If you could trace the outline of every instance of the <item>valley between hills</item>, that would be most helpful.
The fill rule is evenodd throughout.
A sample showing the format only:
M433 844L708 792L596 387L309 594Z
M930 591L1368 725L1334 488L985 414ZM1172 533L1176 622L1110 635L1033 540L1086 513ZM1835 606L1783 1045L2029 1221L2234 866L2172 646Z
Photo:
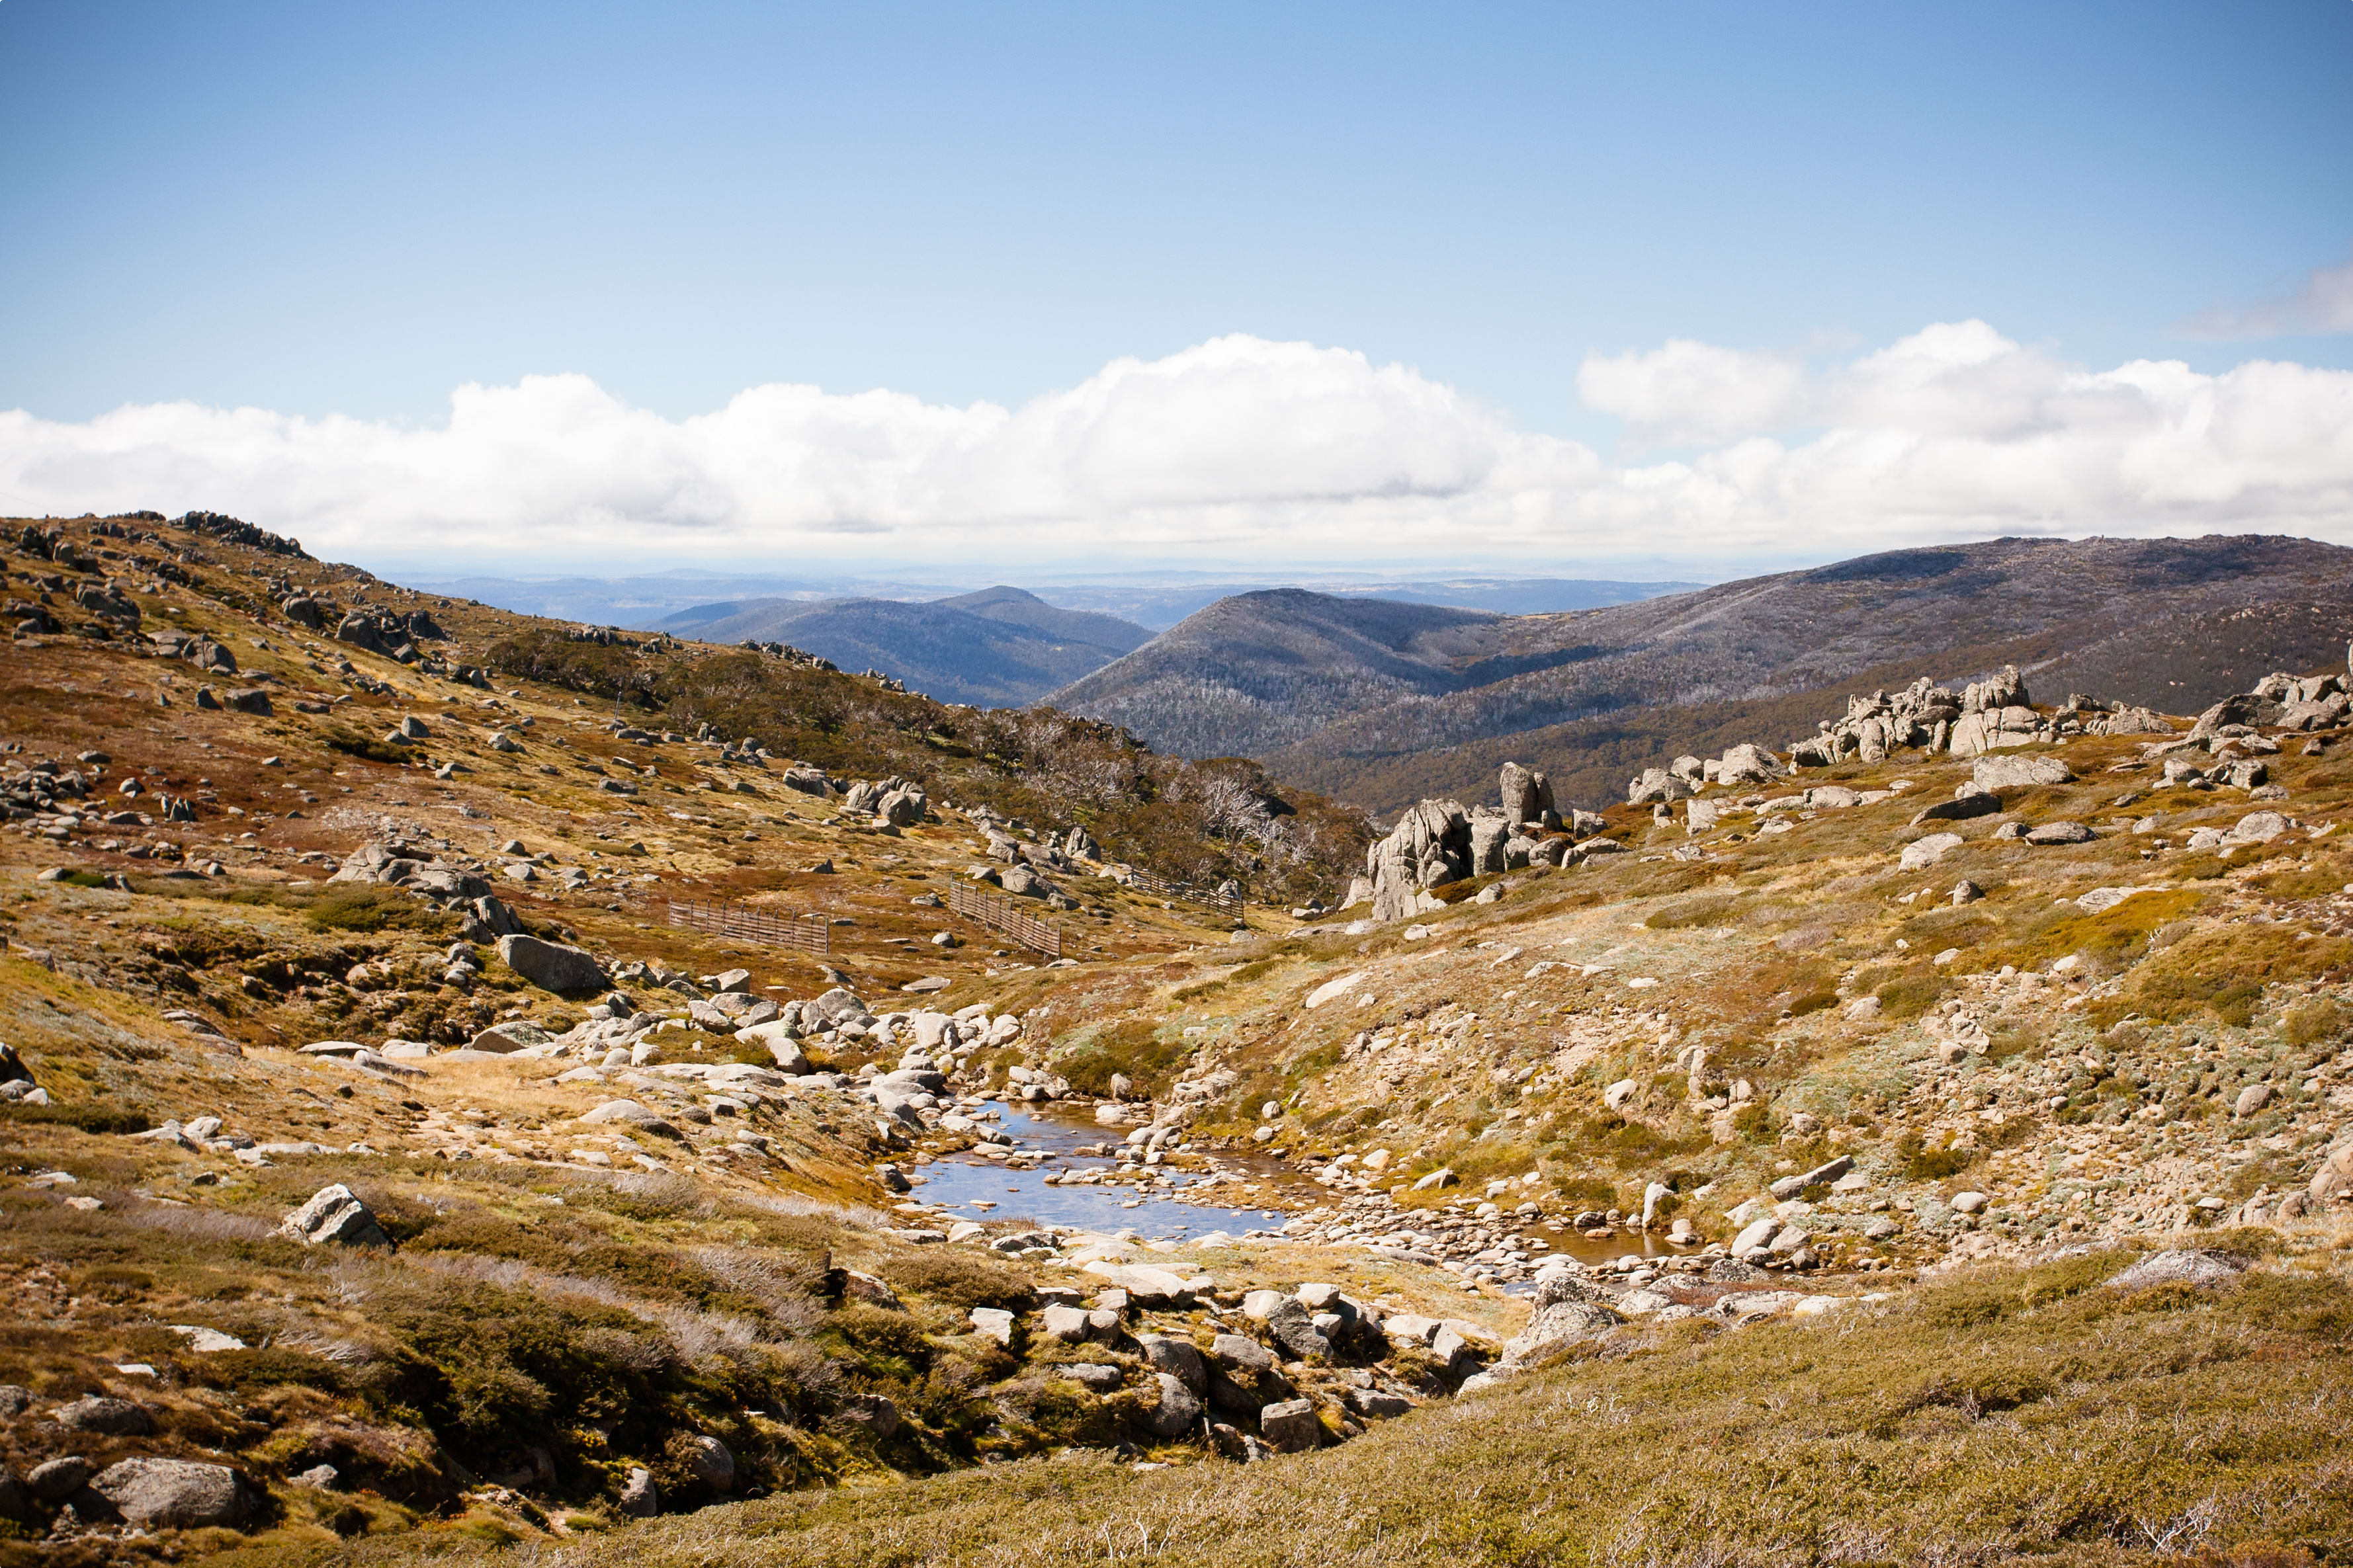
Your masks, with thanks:
M1222 723L1166 665L1128 710L960 708L769 641L582 627L401 588L232 517L140 515L5 524L10 651L0 695L0 1264L16 1310L0 1328L0 1563L2325 1563L2353 1553L2353 1503L2325 1434L2351 1408L2353 763L2340 552L2295 541L1967 547L1546 619L1548 629L1296 605L1271 645L1355 644L1379 680L1328 683L1251 760L1154 743L1144 713Z

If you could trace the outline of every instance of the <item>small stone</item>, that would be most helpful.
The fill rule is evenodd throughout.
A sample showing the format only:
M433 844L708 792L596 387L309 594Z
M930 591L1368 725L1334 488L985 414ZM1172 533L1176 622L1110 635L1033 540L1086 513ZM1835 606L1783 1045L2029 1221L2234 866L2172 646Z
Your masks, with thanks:
M1966 1191L1956 1194L1951 1200L1949 1206L1957 1213L1974 1215L1986 1208L1989 1201L1988 1194L1974 1191Z
M969 1318L976 1334L1009 1349L1011 1342L1015 1317L1011 1311L1000 1309L975 1308L970 1310Z
M26 1485L37 1498L47 1502L59 1502L82 1487L97 1470L95 1465L82 1455L67 1455L35 1467L25 1478Z
M1209 1354L1222 1368L1238 1369L1253 1373L1271 1371L1276 1364L1272 1352L1256 1341L1243 1335L1229 1333L1215 1335Z
M651 1469L638 1466L630 1469L619 1495L619 1505L623 1512L631 1517L643 1518L651 1517L659 1511L659 1493Z
M885 1396L871 1394L850 1394L841 1397L840 1415L845 1419L863 1426L878 1439L887 1439L897 1433L902 1422L902 1413L895 1402Z
M902 1303L890 1285L876 1276L853 1269L844 1271L843 1294L846 1300L860 1301L887 1310L903 1310Z
M1082 1342L1092 1336L1090 1313L1084 1309L1068 1305L1057 1304L1045 1307L1040 1314L1041 1332L1047 1338L1068 1343Z
M133 1402L91 1394L59 1408L53 1416L58 1425L67 1429L118 1436L146 1435L153 1430L153 1419L145 1409Z
M1307 1452L1322 1445L1324 1430L1316 1416L1313 1402L1302 1397L1264 1405L1259 1415L1261 1433L1267 1444L1280 1453Z
M1923 868L1935 864L1965 843L1959 835L1947 832L1927 835L1905 847L1899 858L1899 869L1906 871Z
M1180 1437L1191 1433L1202 1418L1203 1404L1180 1377L1166 1372L1159 1372L1153 1377L1158 1392L1158 1403L1145 1417L1146 1427L1154 1436L1167 1438Z
M1158 1371L1175 1375L1195 1394L1206 1394L1208 1386L1208 1366L1198 1349L1189 1342L1170 1336L1154 1334L1140 1339L1147 1363Z
M718 1438L703 1435L690 1435L675 1443L675 1449L684 1468L692 1479L713 1490L724 1492L732 1489L735 1477L736 1467L731 1451Z

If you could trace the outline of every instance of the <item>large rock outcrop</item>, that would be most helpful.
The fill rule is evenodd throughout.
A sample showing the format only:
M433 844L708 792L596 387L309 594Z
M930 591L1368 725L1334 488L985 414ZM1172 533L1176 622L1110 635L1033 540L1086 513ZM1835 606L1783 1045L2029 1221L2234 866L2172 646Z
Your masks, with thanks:
M1373 886L1373 919L1386 921L1403 919L1426 908L1421 897L1427 890L1469 876L1472 864L1471 816L1458 802L1425 799L1406 813L1389 835L1367 848L1366 870Z
M497 946L500 960L522 979L557 994L578 994L600 989L607 983L605 972L593 955L579 948L523 935L500 937Z
M1536 826L1547 828L1557 826L1559 822L1553 788L1546 773L1515 762L1505 762L1500 771L1500 789L1504 816L1512 828Z

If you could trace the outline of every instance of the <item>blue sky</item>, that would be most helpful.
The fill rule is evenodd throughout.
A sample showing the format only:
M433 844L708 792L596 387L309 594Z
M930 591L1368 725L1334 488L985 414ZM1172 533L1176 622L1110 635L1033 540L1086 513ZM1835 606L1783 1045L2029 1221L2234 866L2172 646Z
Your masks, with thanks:
M2151 356L2217 375L2254 356L2346 368L2353 335L2295 330L2253 342L2190 336L2193 315L2284 295L2353 251L2353 5L1474 6L226 5L0 2L0 406L55 423L174 400L438 427L458 386L575 374L627 406L684 421L765 383L891 390L932 405L1018 404L1083 384L1122 355L1154 362L1229 334L1345 349L1449 388L1517 432L1571 437L1610 455L1619 423L1578 397L1579 363L1681 339L1779 354L1861 355L1935 323L1983 320L2021 347L2097 370Z

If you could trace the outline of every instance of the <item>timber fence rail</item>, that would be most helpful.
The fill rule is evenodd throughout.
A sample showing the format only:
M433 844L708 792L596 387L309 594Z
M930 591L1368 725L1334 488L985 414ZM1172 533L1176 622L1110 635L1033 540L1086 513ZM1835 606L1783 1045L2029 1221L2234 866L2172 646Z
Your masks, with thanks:
M1062 956L1063 942L1060 928L1024 913L1010 899L985 893L958 882L949 885L949 906L952 911L998 931L1034 950L1057 960Z
M1126 880L1131 888L1162 897L1190 901L1238 918L1243 914L1244 900L1240 898L1201 889L1192 884L1176 881L1131 867Z
M667 903L667 921L669 925L807 952L821 957L830 957L829 921L822 915L786 916L735 903L714 900L671 900Z

